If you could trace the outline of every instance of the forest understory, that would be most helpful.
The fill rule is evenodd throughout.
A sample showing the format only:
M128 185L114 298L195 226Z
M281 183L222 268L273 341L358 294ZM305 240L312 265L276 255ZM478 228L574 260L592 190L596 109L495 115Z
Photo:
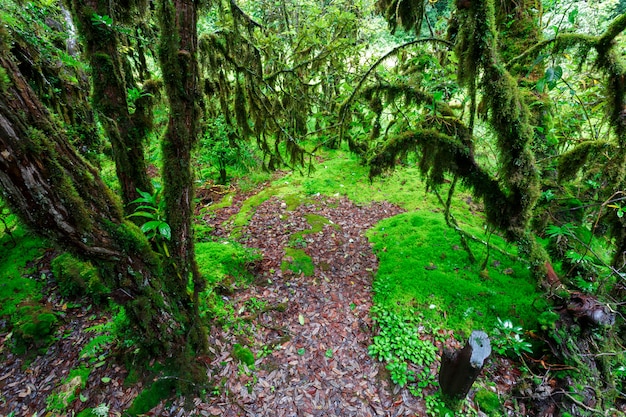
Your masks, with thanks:
M222 296L234 309L241 325L231 328L215 326L210 330L210 355L197 358L197 365L206 368L209 379L205 398L178 397L162 401L145 415L173 416L426 416L425 401L410 394L408 390L391 383L388 370L368 354L368 346L375 330L370 316L372 279L377 268L377 261L363 233L380 220L403 212L399 207L385 202L359 206L346 199L318 196L292 210L280 199L273 197L260 205L240 236L241 243L261 250L263 257L255 266L255 283L226 293ZM110 416L123 416L139 393L156 381L125 382L130 373L107 346L102 352L97 363L79 354L94 336L85 329L108 321L109 317L87 303L68 306L56 290L48 262L55 253L51 251L39 260L37 278L47 280L47 304L64 319L57 333L58 340L42 355L29 359L14 355L8 347L8 334L0 334L0 351L4 357L0 386L4 400L0 405L0 415L29 416L47 416L47 399L52 393L73 392L72 402L67 405L67 415L77 414L85 408L108 404ZM330 220L319 232L302 235L301 245L316 266L311 276L281 270L281 263L286 261L285 250L292 235L310 228L305 218L310 213ZM489 362L485 370L500 395L510 395L521 373L508 360L497 358ZM228 237L232 227L228 220L237 212L246 196L239 194L231 206L204 215L204 220L213 227L215 236ZM254 365L247 366L233 356L234 345L249 346L256 354ZM433 341L441 352L444 347L459 348L459 343L449 331L442 331ZM82 366L91 369L86 385L81 387L78 377L59 387L71 370ZM504 404L511 415L525 415L522 402ZM439 364L437 360L430 371L436 375Z

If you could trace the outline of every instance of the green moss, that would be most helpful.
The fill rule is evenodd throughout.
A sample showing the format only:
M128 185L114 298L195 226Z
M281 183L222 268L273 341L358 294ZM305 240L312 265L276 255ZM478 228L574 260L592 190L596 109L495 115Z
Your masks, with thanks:
M41 297L41 283L27 275L27 266L29 262L40 257L49 245L45 240L37 238L30 234L21 226L16 226L14 218L7 218L8 223L13 229L11 233L13 238L4 232L0 233L0 270L0 317L6 318L15 315L18 305L28 300L38 301Z
M4 67L0 67L0 92L3 93L12 85L11 81Z
M159 379L153 383L139 394L133 401L129 409L125 411L125 414L132 416L136 416L147 413L150 410L159 404L159 402L170 397L174 394L175 384L175 380L173 379Z
M479 406L480 410L486 414L491 417L497 417L503 415L502 411L502 405L498 396L496 393L490 390L482 388L477 391L474 397L475 403Z
M124 252L131 253L141 253L146 262L153 265L158 265L160 262L157 253L153 251L151 246L144 234L138 226L129 221L125 221L119 224L110 222L105 226L115 239L121 246Z
M84 262L77 259L69 253L65 253L56 257L52 262L52 271L54 275L61 294L65 297L78 297L84 295L88 295L97 303L104 301L110 290L106 287L101 278L98 269L88 262Z
M33 348L40 350L45 350L54 340L54 334L57 328L58 320L55 314L47 308L37 305L23 305L16 311L15 325L13 330L15 342L15 349L16 353L25 353L28 349Z
M238 213L228 220L233 224L234 228L233 232L231 233L231 237L235 239L240 235L240 229L248 223L254 214L254 209L275 195L279 194L280 187L271 187L266 189L244 201Z
M233 357L243 363L250 367L254 365L255 361L255 358L253 353L250 349L239 344L234 344L232 352Z
M248 268L261 257L258 253L235 242L227 241L222 242L203 242L195 244L196 252L196 261L201 274L205 277L211 286L221 282L229 277L236 282L250 282L253 277Z
M50 411L63 411L76 400L78 392L86 386L86 383L92 369L82 365L80 367L72 369L67 377L63 381L61 385L50 395L46 399L47 409Z
M306 213L304 216L311 228L298 232L294 233L290 236L289 243L290 246L297 246L302 244L303 236L310 234L314 234L322 231L325 224L331 224L336 230L340 230L342 228L340 226L333 223L328 219L323 216L312 213Z
M433 325L468 334L475 329L491 330L499 317L513 319L527 329L536 329L539 304L533 301L541 296L526 266L492 251L486 273L479 270L480 266L470 264L467 253L461 249L460 239L454 231L446 226L442 214L425 211L402 214L379 222L367 235L380 262L373 285L374 303L382 307L408 315L420 314ZM483 245L470 240L470 246L475 256L481 261L487 255ZM491 244L513 251L501 237L491 236ZM475 235L481 236L478 230L474 230Z
M297 249L286 247L285 250L285 257L281 265L281 270L284 272L288 270L296 274L302 274L305 276L313 276L315 267L310 256L309 256L301 249Z

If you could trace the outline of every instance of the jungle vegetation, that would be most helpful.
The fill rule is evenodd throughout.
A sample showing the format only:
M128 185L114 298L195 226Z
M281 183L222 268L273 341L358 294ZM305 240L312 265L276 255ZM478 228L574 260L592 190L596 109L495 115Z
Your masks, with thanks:
M199 182L227 183L237 170L288 170L305 174L316 169L318 155L345 147L358 158L374 183L403 167L417 167L426 185L438 198L447 225L458 233L472 263L488 262L474 255L468 242L476 238L456 220L452 202L457 193L470 193L483 205L486 231L515 246L519 261L527 264L533 280L556 313L541 329L545 353L583 374L590 389L572 402L592 403L595 410L610 410L624 395L623 297L626 286L626 42L626 3L610 0L595 3L552 0L359 1L135 0L3 0L0 15L0 188L4 216L15 215L30 231L96 267L113 301L124 307L142 352L165 359L192 381L203 380L185 358L206 350L206 333L210 328L201 310L200 296L207 287L195 257L194 186Z

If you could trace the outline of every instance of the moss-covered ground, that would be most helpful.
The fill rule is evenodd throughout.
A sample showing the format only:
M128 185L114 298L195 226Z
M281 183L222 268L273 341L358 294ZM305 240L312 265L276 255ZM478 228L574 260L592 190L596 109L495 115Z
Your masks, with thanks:
M385 200L401 206L407 213L382 221L370 230L367 235L380 262L373 286L374 304L404 316L420 314L434 325L452 330L459 336L468 335L471 330L478 329L489 332L494 328L497 318L508 319L528 330L537 328L537 317L546 307L525 263L517 258L517 247L506 242L499 236L486 230L480 202L474 201L469 193L458 186L453 199L451 211L463 230L475 238L467 241L476 261L472 263L456 231L445 224L444 208L433 190L428 190L416 166L406 165L382 177L370 181L367 168L354 156L339 149L325 152L323 162L319 163L311 173L292 172L272 182L269 188L245 202L240 212L231 220L238 227L244 226L257 206L272 196L283 199L290 210L307 201L307 197L318 194L337 197L345 197L359 204ZM315 265L309 265L298 250L298 238L323 226L319 219L307 219L312 228L291 236L289 252L283 268L308 273ZM438 191L444 201L447 197L448 187L444 185ZM493 246L488 252L485 242Z
M9 318L15 314L20 304L30 300L35 301L41 299L41 282L33 279L28 274L33 261L41 257L45 249L49 247L48 243L39 238L35 237L20 226L16 225L15 220L9 219L8 224L13 226L11 233L13 238L4 232L0 232L0 288L0 317Z

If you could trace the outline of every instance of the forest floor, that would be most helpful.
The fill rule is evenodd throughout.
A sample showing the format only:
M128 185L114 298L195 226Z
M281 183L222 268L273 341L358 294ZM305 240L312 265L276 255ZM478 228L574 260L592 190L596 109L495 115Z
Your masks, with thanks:
M264 256L255 269L256 282L225 296L234 308L238 326L223 328L215 326L210 330L210 355L197 363L206 367L211 387L205 398L180 398L162 402L146 415L171 416L426 416L425 401L390 383L388 371L367 353L375 330L369 314L371 303L371 283L377 269L377 260L364 233L381 219L401 213L401 208L385 202L359 206L344 198L316 196L291 211L281 199L273 197L258 206L249 223L241 230L240 242L260 250ZM44 257L38 276L49 281L47 302L65 318L60 330L62 336L44 354L28 360L10 353L6 334L0 334L0 354L4 356L0 381L0 416L6 416L13 411L15 416L72 415L86 408L107 404L110 416L121 416L148 383L124 384L128 371L111 356L100 362L80 357L80 352L93 336L84 329L107 320L107 316L84 306L68 307L56 292ZM299 243L316 267L312 276L281 270L281 264L286 260L285 249L292 234L312 228L305 219L311 213L330 220L319 232L301 235ZM231 206L211 212L204 218L214 229L214 235L225 237L230 234L232 225L228 221L240 208L245 195L238 195ZM499 392L510 391L518 375L515 370L500 365L490 373ZM51 414L46 400L53 392L74 392L72 400L61 414ZM256 354L254 366L246 367L231 355L235 344L249 346ZM69 370L80 368L81 364L92 369L85 386L68 377ZM435 342L441 354L443 347L458 348L460 344L449 334L442 334Z

